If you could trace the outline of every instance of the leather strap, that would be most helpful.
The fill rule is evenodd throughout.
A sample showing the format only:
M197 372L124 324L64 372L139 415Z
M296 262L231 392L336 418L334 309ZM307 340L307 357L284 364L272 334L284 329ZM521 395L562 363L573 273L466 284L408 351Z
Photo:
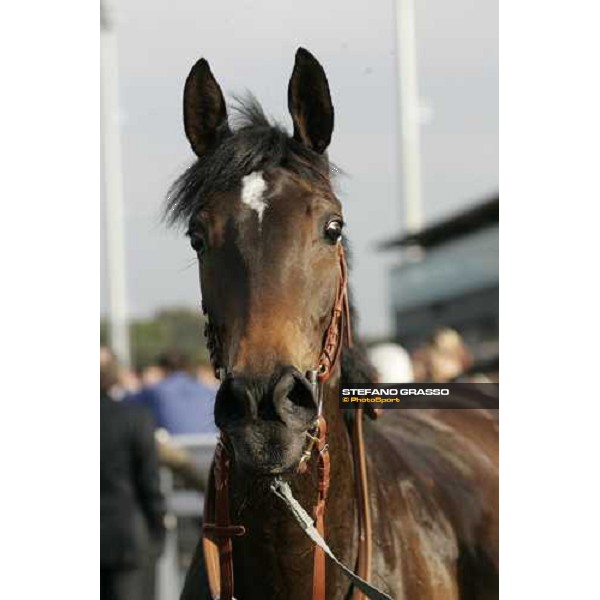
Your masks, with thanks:
M317 378L321 386L332 376L341 355L343 343L342 335L346 335L347 346L352 347L352 341L348 292L348 278L347 265L343 245L339 243L338 250L340 269L340 274L330 323L325 334L322 352L319 358ZM318 458L318 491L317 502L313 510L313 516L316 528L320 535L325 538L324 520L326 503L330 480L330 459L327 447L327 426L324 418L321 414L318 419L319 439L317 446ZM326 580L325 553L321 547L315 544L313 560L313 600L325 600Z
M350 316L348 292L348 278L347 265L343 246L340 242L338 249L340 268L340 274L330 323L326 331L322 351L318 363L318 372L317 376L320 383L325 383L333 373L341 353L342 345L342 335L345 335L348 346L352 347L352 336L350 322Z
M368 481L365 448L363 432L363 408L358 408L355 413L352 435L353 458L358 505L359 527L359 540L357 574L365 581L370 583L371 575L372 553L372 526L369 499ZM365 600L365 594L355 587L351 600Z
M234 587L233 570L233 552L232 537L244 535L246 531L244 525L231 525L229 506L229 479L230 457L221 436L216 446L212 472L213 476L209 482L205 500L203 534L203 547L211 596L220 600L233 600Z
M207 487L204 498L203 523L203 531L202 542L205 568L208 580L211 598L215 599L220 597L220 571L219 550L214 538L205 531L206 525L215 520L215 513L214 509L215 499L214 470L211 468Z
M327 438L327 426L324 417L320 416L318 420L319 433L318 436L319 440L316 449L318 453L318 461L317 465L318 475L318 490L317 501L313 510L313 516L317 530L322 537L325 538L324 516L330 481L330 459L326 442ZM315 545L313 561L313 600L324 600L326 584L325 553L321 547Z

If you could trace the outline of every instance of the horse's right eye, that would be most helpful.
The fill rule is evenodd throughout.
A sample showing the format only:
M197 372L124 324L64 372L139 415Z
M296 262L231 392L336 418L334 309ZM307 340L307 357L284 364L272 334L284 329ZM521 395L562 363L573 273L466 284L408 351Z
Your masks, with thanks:
M206 249L206 244L205 240L203 236L198 234L190 234L190 243L195 252L200 256L202 256Z

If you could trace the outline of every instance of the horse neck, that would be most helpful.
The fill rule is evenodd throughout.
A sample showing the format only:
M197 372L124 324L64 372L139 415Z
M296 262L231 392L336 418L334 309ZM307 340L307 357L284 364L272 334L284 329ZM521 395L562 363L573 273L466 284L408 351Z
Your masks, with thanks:
M293 519L285 505L268 491L266 483L238 481L233 483L235 490L232 500L232 515L234 522L244 524L248 530L245 536L234 540L234 563L235 597L241 600L248 598L287 598L291 600L306 600L312 594L313 545ZM354 565L357 549L357 514L350 440L342 412L338 406L337 381L326 384L324 391L324 415L327 422L331 471L330 488L325 511L325 538L330 547L345 564ZM294 495L310 515L317 498L316 461L314 455L305 474L294 476L290 482ZM327 573L327 599L343 598L349 587L348 581L328 564Z

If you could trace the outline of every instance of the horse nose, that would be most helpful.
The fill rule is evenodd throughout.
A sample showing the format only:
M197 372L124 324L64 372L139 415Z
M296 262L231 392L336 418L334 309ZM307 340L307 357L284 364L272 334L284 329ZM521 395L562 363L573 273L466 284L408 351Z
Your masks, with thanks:
M215 402L215 424L222 430L245 424L255 420L277 420L290 427L307 427L316 419L317 401L310 383L295 367L285 366L275 378L248 378L241 376L228 376L223 382L217 394Z

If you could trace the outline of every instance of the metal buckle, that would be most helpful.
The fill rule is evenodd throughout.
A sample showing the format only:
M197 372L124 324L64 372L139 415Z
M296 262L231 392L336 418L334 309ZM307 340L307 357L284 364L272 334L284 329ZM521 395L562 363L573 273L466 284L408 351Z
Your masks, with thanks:
M299 464L299 466L306 462L310 459L312 455L312 451L314 447L320 441L318 436L319 432L318 418L311 429L311 430L305 432L305 436L308 438L308 442L304 450L301 458Z

